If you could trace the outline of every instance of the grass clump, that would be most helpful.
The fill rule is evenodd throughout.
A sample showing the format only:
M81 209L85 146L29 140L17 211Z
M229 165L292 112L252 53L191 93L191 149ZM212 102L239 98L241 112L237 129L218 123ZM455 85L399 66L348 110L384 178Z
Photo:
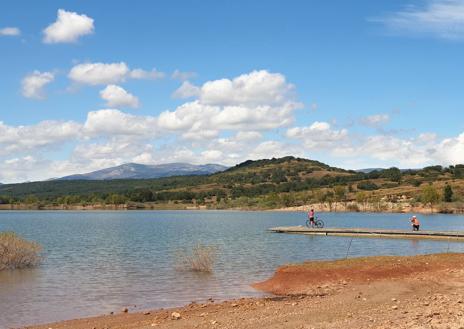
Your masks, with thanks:
M210 246L198 243L188 251L184 251L178 252L177 259L178 257L178 269L181 270L206 273L212 273L214 265L217 255L217 248L214 246Z
M42 248L38 243L29 241L22 238L13 232L0 232L0 270L8 270L25 268L37 266L41 260L40 253Z

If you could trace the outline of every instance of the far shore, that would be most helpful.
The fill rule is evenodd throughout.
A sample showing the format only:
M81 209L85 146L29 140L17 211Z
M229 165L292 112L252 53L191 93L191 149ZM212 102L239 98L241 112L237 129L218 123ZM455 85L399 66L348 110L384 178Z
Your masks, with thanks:
M270 279L253 285L258 289L273 295L263 298L245 298L217 303L212 300L200 303L193 302L183 307L139 312L132 308L126 308L110 314L89 318L64 321L50 324L30 326L26 329L66 329L109 328L113 329L184 328L307 328L460 328L464 326L464 254L437 254L414 256L391 256L369 257L330 261L316 261L280 267Z
M305 205L284 207L269 208L251 207L241 207L219 208L214 205L204 205L173 203L153 203L119 204L67 205L17 204L0 204L0 211L4 210L13 211L17 210L22 211L28 210L35 211L125 211L148 210L184 210L188 211L201 210L252 211L302 212L306 212L313 208L317 212L337 212L384 213L408 213L431 214L439 213L444 214L464 214L464 206L461 204L441 204L431 207L419 203L414 204L407 202L360 203L353 201L327 204L328 203L314 203Z

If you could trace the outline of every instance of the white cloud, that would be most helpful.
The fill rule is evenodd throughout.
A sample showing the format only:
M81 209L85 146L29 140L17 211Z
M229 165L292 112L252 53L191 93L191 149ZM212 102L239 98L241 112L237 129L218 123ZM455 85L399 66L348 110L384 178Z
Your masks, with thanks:
M389 122L390 118L388 114L375 114L377 115L372 115L361 118L361 123L367 126L372 127L378 127Z
M382 18L378 18L373 20L384 24L389 30L395 33L404 33L412 35L428 35L439 38L448 39L460 39L464 38L464 1L460 0L427 0L423 6L410 5L406 6L403 10L386 16Z
M286 135L287 137L300 140L303 144L308 150L319 150L326 149L330 150L338 145L347 141L348 137L348 132L346 129L334 130L329 123L325 122L320 122L316 121L307 127L295 127L288 129Z
M43 41L46 43L72 43L77 41L82 36L94 33L94 20L86 15L81 15L74 12L70 12L62 9L59 9L57 13L57 20L46 28L43 30L44 36Z
M84 127L84 132L88 137L97 136L113 136L117 135L138 136L155 136L157 133L157 118L146 116L138 116L124 113L118 110L112 109L104 109L97 111L89 112Z
M112 107L130 107L135 108L139 107L139 102L138 98L131 94L121 87L116 85L109 85L99 93L102 99L106 100L107 106Z
M128 79L142 79L151 80L164 78L165 74L155 69L151 71L147 71L139 69L130 70L127 64L123 62L115 63L104 63L99 62L95 63L85 63L76 65L72 67L68 75L69 78L74 82L80 84L94 85L109 84L113 84L123 82Z
M184 72L176 69L172 74L171 77L173 79L184 81L195 78L197 74L194 72Z
M146 71L142 69L134 69L129 73L129 77L133 79L139 79L154 80L161 79L165 77L165 73L159 71L155 69L153 69L150 71Z
M79 64L73 67L70 71L68 77L72 80L77 83L92 85L107 84L112 84L124 81L126 77L129 72L129 67L123 62L118 63L112 63L108 64L102 63L89 63Z
M20 29L16 27L5 27L0 29L0 36L19 36L21 33Z
M183 138L201 137L208 138L217 134L221 130L269 130L290 125L293 120L293 112L303 105L294 100L293 85L287 83L283 75L272 73L263 70L241 75L231 80L225 79L209 81L198 87L184 83L182 88L174 93L180 96L186 96L192 94L198 94L198 99L183 104L172 111L162 112L159 117L159 128L174 131L183 131Z
M200 92L200 88L192 84L188 81L184 81L182 84L172 95L173 98L178 98L183 99L192 97L199 96Z
M464 164L464 132L456 137L451 138L447 138L443 140L437 145L435 154L434 155L435 161L441 161L438 163L457 164Z
M42 121L35 125L25 126L9 126L0 121L0 155L11 154L15 152L22 152L26 150L33 150L39 148L55 145L77 138L79 136L82 125L72 121Z
M45 99L45 94L44 89L47 84L51 83L54 79L54 74L50 72L43 72L36 71L26 76L22 81L22 95L27 98L41 99Z
M285 76L278 73L271 73L265 70L253 71L251 73L241 75L231 80L227 79L223 79L206 82L201 88L199 98L202 103L210 105L244 105L248 106L269 105L276 105L285 103L293 97L294 86L286 82Z
M196 163L215 162L230 165L234 165L244 160L276 157L291 155L314 158L331 163L355 163L361 167L382 166L418 167L431 164L447 164L464 162L464 133L446 138L440 138L434 133L424 133L408 138L383 134L379 131L373 136L366 135L335 127L328 122L316 121L306 126L292 126L295 110L301 106L295 99L294 87L281 75L264 71L255 71L235 78L209 81L197 87L198 93L194 99L156 116L133 115L114 109L105 109L89 112L85 121L81 123L70 121L45 121L29 126L10 126L0 122L0 182L47 178L91 171L128 162L151 163L163 163L181 161ZM125 64L116 76L110 64L94 63L89 66L87 83L102 82L96 78L123 80L129 78L131 70ZM137 104L129 93L119 86L110 84L100 93L110 106L131 106ZM365 123L376 127L388 121L388 115L379 114L363 118ZM288 127L284 135L276 135L275 128ZM65 158L57 160L46 160L48 154L58 155ZM67 153L64 144L73 146L73 150Z

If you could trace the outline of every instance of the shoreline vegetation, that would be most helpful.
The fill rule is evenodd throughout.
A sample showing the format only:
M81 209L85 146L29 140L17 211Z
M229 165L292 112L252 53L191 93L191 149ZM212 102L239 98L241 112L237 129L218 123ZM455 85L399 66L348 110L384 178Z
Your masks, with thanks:
M253 285L254 287L272 295L261 298L245 298L217 303L211 299L205 302L194 302L183 307L146 311L141 312L135 308L123 308L120 312L89 318L64 321L51 324L30 326L26 329L103 328L121 329L150 328L256 328L257 324L261 327L275 329L283 326L295 328L461 328L464 324L464 307L462 278L464 274L464 254L449 253L441 254L410 256L379 256L330 261L314 261L283 266L277 269L274 275L267 280Z
M316 211L385 212L451 213L464 214L464 164L446 167L432 166L415 170L401 170L397 168L381 169L365 172L361 172L333 167L317 161L292 157L283 158L247 161L221 172L209 175L168 177L155 179L83 180L60 180L0 185L0 210L163 210L227 209L232 210L307 210L312 206Z
M13 232L0 232L0 271L7 270L13 270L34 267L40 264L41 260L40 254L43 248L37 243L24 239Z
M445 214L464 214L464 203L442 203L435 205L432 209L427 205L421 203L395 202L382 201L374 203L360 203L353 201L349 202L328 204L322 203L317 203L299 206L278 207L274 208L246 207L232 207L228 208L203 205L167 203L163 204L143 203L131 204L85 204L87 205L71 204L25 204L21 203L13 204L0 204L0 211L29 210L60 211L125 211L148 210L184 210L188 211L201 210L220 210L245 211L307 212L311 208L320 213L329 212L354 212L377 213L411 213L432 214L436 213Z

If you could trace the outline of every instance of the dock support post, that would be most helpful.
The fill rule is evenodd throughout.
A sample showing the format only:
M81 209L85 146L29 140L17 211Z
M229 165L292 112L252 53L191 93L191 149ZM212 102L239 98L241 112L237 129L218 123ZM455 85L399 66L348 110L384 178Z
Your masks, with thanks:
M347 259L349 252L353 239L353 236L350 240L347 250L346 254L345 259Z

